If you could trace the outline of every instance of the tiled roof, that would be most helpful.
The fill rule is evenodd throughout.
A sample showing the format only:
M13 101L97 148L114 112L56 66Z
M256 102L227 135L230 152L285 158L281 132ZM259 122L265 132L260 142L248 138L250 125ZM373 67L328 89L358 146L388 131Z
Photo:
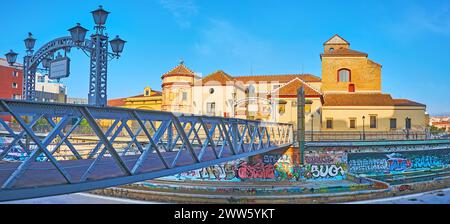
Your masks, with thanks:
M426 105L416 102L406 99L394 99L395 106L421 106L425 107Z
M245 76L237 76L233 78L237 81L240 81L244 83L253 82L275 82L286 83L296 78L298 78L306 82L321 82L321 80L319 77L309 74L281 74L277 75L265 75Z
M219 70L215 72L208 75L195 83L194 86L198 86L203 85L201 86L206 86L213 85L211 86L217 85L219 84L224 86L227 85L232 85L243 90L245 90L245 86L242 85L242 83L236 81L233 77L221 70Z
M450 121L441 121L437 122L432 122L432 125L449 125L450 127Z
M282 86L274 91L273 93L277 94L280 96L297 96L297 92L299 88L303 86L305 93L305 95L314 96L319 96L322 94L321 93L314 89L297 78L295 79L283 86Z
M195 73L185 66L184 63L180 63L180 64L168 72L163 75L163 77L167 75L195 75Z
M390 94L372 93L325 93L323 99L324 97L324 102L323 106L415 106L426 107L426 105L415 102L410 100L404 99L393 99Z
M394 106L394 101L391 96L392 95L387 94L373 93L341 93L343 94L337 93L326 93L323 97L324 102L323 106Z
M223 85L227 84L227 82L232 82L236 81L233 77L221 70L219 70L215 72L203 78L202 78L201 82L204 84L206 84L209 82L218 82Z
M125 104L125 99L127 98L116 98L118 99L114 99L108 100L107 105L113 107L117 107L126 105Z
M331 52L329 52L321 54L321 57L325 56L327 57L344 56L354 56L363 57L367 57L368 55L367 53L361 52L355 50L343 48L339 48L341 49L336 49Z

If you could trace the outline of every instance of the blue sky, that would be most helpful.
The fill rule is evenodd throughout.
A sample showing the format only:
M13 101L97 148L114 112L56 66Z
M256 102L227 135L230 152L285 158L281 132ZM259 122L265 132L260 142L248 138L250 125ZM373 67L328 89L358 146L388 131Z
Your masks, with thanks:
M114 98L140 94L145 86L150 86L154 89L161 90L161 75L175 66L182 57L187 65L193 70L204 75L221 69L232 75L264 74L307 73L321 76L321 63L319 55L323 49L322 43L335 34L339 34L351 43L351 48L368 53L371 59L383 65L382 76L383 91L391 94L396 98L406 98L427 104L430 114L450 112L450 10L450 1L436 0L430 1L398 0L381 1L369 0L286 1L252 0L130 0L126 1L110 0L57 0L28 0L12 1L0 0L3 9L0 18L2 29L0 37L0 52L7 52L10 48L20 53L20 61L24 53L23 39L30 30L38 40L36 48L57 37L68 35L67 29L79 22L86 28L93 30L91 11L101 4L107 10L112 12L107 20L107 33L112 37L118 34L127 41L122 59L109 62L108 92L109 98ZM68 96L87 98L89 61L82 52L74 49L70 54L72 61L72 75L63 81L68 85Z

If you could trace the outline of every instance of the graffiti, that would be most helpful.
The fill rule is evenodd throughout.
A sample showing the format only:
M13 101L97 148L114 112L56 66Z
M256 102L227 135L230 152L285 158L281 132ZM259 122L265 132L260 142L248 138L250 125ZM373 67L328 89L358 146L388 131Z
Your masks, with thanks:
M309 164L326 164L333 163L334 159L328 156L306 156L305 154L305 162Z
M244 161L240 160L212 166L205 168L179 174L175 178L179 180L202 180L206 181L211 180L218 181L289 181L312 180L336 180L345 179L345 174L347 171L347 164L339 162L335 163L335 161L340 161L342 157L331 157L324 154L318 156L314 154L315 158L308 161L317 163L313 164L300 165L293 162L291 155L279 155L274 154L270 155L265 155L255 162ZM171 177L166 177L166 179Z
M306 164L333 164L346 162L346 154L342 152L332 152L320 153L314 152L316 153L310 153L305 155L304 159Z
M268 155L264 155L263 159L263 163L268 164L285 163L292 163L292 160L290 156L285 154L281 155L271 154L266 154Z
M345 173L344 169L345 165L343 164L338 164L336 165L311 165L310 173L311 172L313 177L316 178L333 178L339 175L343 177Z
M404 171L412 166L411 161L411 160L403 158L402 157L401 159L402 155L398 153L394 153L386 155L389 159L387 160L388 168L390 172L397 172Z
M199 171L200 179L213 179L222 180L220 179L230 180L236 177L236 175L233 164L228 164L211 166L210 167L204 168ZM190 171L194 173L196 172L194 171Z
M302 167L298 166L295 166L291 164L283 163L277 163L279 164L275 164L275 170L274 175L277 180L296 180L296 181L300 179L302 175L303 171Z
M412 167L413 169L428 168L440 167L444 166L444 165L437 156L424 156L422 157L414 158L412 161Z
M239 165L238 172L238 174L239 178L244 179L271 179L275 178L274 173L274 166L270 164L267 164L259 163L251 165L246 162L244 162Z
M318 164L312 165L298 165L294 166L286 164L277 164L275 167L275 176L277 180L284 180L297 181L302 179L305 180L321 180L344 179L346 171L346 166L343 162L339 164L326 164L316 165Z
M385 159L360 159L358 160L349 160L348 163L349 168L349 172L357 174L364 173L377 173L384 172L386 171L388 167L387 160Z
M406 190L410 191L414 189L409 185L402 185L398 188L400 192L404 191L408 191Z
M448 167L450 163L450 149L437 149L425 151L423 150L417 151L406 151L390 153L388 152L364 153L349 153L348 160L349 172L357 174L377 175L384 174L396 174L400 173L433 169L440 169Z

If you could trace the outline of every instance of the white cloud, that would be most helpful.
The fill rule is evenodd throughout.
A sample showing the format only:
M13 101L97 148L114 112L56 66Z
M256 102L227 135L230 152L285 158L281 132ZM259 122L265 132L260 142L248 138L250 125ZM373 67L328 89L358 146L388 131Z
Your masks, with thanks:
M191 25L190 18L198 13L198 8L194 1L192 0L160 0L159 2L163 7L171 12L175 19L175 20L181 28L190 28Z

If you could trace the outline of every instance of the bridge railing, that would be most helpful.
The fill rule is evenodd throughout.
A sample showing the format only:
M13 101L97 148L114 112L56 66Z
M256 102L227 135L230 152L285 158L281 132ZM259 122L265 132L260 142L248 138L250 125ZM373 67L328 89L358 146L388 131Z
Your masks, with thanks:
M441 138L436 136L432 136L429 132L424 131L420 131L410 130L409 131L403 130L397 131L368 131L364 132L360 131L313 131L315 132L307 131L305 133L305 140L308 141L343 141L378 141L401 140L425 140L435 138Z
M0 167L9 167L0 172L0 196L2 190L60 184L70 184L101 180L110 178L140 176L131 180L136 181L150 177L142 174L150 172L160 172L165 174L181 172L207 165L262 153L275 149L292 145L293 141L293 128L291 124L256 121L230 118L189 115L177 115L167 112L107 107L107 108L82 105L30 102L11 100L0 100L0 134L5 141L0 142ZM42 176L40 181L29 177L31 172ZM52 175L59 177L52 180Z

